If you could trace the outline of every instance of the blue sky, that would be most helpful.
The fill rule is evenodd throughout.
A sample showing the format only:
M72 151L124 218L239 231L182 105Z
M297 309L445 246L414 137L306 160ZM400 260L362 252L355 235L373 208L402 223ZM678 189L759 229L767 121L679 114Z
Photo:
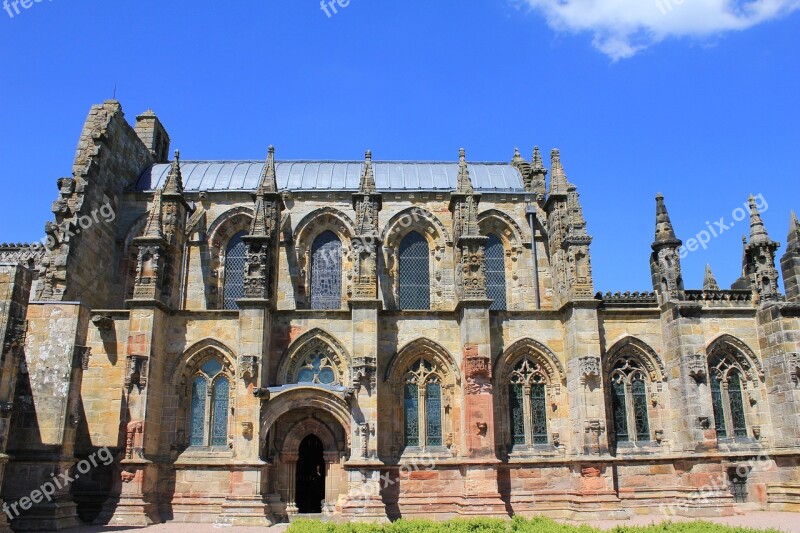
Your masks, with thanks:
M664 193L678 235L686 241L724 216L726 225L750 193L763 195L769 207L762 216L773 239L785 242L791 209L800 210L800 57L798 0L685 0L660 7L651 0L493 0L413 2L355 0L328 18L317 0L212 2L196 0L120 2L45 0L12 16L0 10L0 174L4 194L0 215L1 241L40 240L60 176L69 175L80 130L90 105L112 97L114 87L129 120L149 107L157 112L186 159L259 159L275 143L279 158L359 159L369 147L378 159L456 159L459 146L466 147L469 160L510 160L517 145L528 159L535 143L547 151L559 146L569 179L578 185L593 241L592 252L596 290L651 290L648 261L653 234L655 193ZM721 286L728 287L740 273L742 222L682 261L688 287L700 287L705 263L710 262Z

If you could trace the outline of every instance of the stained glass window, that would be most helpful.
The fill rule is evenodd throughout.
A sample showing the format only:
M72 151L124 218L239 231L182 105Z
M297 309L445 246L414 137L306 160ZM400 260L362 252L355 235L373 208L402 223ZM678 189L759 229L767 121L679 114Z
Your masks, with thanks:
M307 357L305 361L298 367L296 383L314 383L328 385L338 384L336 367L329 357L322 354L316 353Z
M338 237L331 231L326 231L317 237L312 246L311 285L311 309L318 310L336 310L341 308L342 302L342 244Z
M531 387L531 405L533 440L533 444L548 444L546 404L546 398L545 385L542 383L533 383ZM540 376L535 376L534 380L538 379Z
M227 444L228 424L229 388L229 383L228 379L224 377L220 377L214 382L213 397L212 432L211 435L211 446L224 446Z
M205 437L205 428L207 384L206 379L199 375L194 381L192 388L192 393L190 417L190 446L203 446Z
M615 379L612 383L613 394L612 396L614 423L617 442L625 442L629 441L626 401L625 386L625 382L621 380Z
M399 278L398 282L399 292L399 308L405 310L426 310L430 308L430 252L428 244L425 238L417 232L411 232L402 240L399 250Z
M512 441L514 445L524 445L526 442L525 435L524 412L523 404L524 400L523 384L511 384L509 387L509 398L511 422Z
M733 426L733 432L735 437L746 437L747 433L742 392L741 380L738 372L732 371L729 377L729 383L728 392L731 414L731 418Z
M404 387L404 426L405 442L406 446L419 446L419 422L418 387L416 383L407 383Z
M495 234L489 235L485 255L485 265L487 289L487 297L493 301L489 310L506 310L506 286L505 263L505 250L502 242Z
M442 446L441 386L436 383L429 383L426 387L426 397L425 401L426 405L426 442L427 446Z
M244 297L244 276L246 260L246 247L241 237L247 234L246 232L240 232L232 237L228 243L225 257L224 304L224 309L238 309L236 301Z
M648 415L647 397L646 384L641 374L635 374L632 379L632 398L635 421L636 437L638 441L647 441L651 439L650 435Z
M710 379L711 386L712 404L716 432L718 437L727 437L727 432L724 416L722 392L721 389L721 384L717 376L712 375Z

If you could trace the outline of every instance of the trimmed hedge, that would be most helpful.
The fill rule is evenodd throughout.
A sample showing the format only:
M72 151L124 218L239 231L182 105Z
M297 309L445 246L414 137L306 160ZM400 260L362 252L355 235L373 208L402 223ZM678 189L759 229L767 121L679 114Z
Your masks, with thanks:
M489 518L457 519L441 522L425 520L400 520L387 524L355 523L344 523L340 524L301 519L292 522L286 533L600 533L602 530L585 525L568 525L543 517L536 517L529 519L514 517L511 521ZM776 530L759 530L727 526L701 521L691 522L666 522L646 527L628 526L616 526L609 533L752 533L758 531L773 533L780 533Z

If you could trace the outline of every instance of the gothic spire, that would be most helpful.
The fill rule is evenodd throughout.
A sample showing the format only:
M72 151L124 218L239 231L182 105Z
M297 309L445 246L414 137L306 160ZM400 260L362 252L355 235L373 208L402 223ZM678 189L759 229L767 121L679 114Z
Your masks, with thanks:
M277 193L278 190L276 178L275 155L275 148L271 144L268 149L268 155L261 176L259 186L257 191L257 195L263 196L268 193Z
M750 209L750 244L755 244L766 243L771 241L764 226L764 225L757 207L755 197L751 195L748 200Z
M364 194L373 194L377 192L374 175L371 150L367 150L365 154L365 160L362 174L359 187L359 193Z
M175 149L175 158L171 166L170 172L163 188L164 194L171 195L183 195L183 186L180 165L180 151Z
M153 205L149 214L146 226L144 231L142 237L150 239L163 239L164 237L162 227L162 189L157 189L154 198Z
M656 221L655 240L653 244L654 248L660 245L669 244L681 244L676 236L665 204L663 195L659 192L656 198Z
M567 177L561 162L559 149L553 149L551 152L551 177L549 194L552 195L566 194L568 182Z
M532 158L532 166L534 172L546 173L547 172L543 164L543 160L538 146L535 146Z
M538 146L535 146L532 157L532 166L529 190L543 197L546 193L546 179L547 171L544 166L542 157Z
M459 151L459 171L457 185L457 192L465 194L473 194L474 192L466 160L465 148L461 148Z
M703 284L703 291L716 291L720 290L719 286L715 278L711 269L710 264L707 264L706 267Z
M800 222L794 211L792 211L790 217L790 229L787 241L787 252L793 251L794 252L800 252Z

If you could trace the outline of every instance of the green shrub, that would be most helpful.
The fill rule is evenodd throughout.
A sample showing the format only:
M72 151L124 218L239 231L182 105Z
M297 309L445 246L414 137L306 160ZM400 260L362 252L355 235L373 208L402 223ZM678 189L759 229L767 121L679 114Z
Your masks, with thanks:
M536 516L530 519L515 517L510 521L490 518L456 519L439 522L428 520L410 519L402 519L389 524L354 523L343 523L339 524L301 519L293 521L286 533L602 533L599 529L586 525L565 524L543 517ZM618 526L607 533L780 533L776 530L758 530L726 526L702 521L691 522L668 522L644 527L632 526Z

